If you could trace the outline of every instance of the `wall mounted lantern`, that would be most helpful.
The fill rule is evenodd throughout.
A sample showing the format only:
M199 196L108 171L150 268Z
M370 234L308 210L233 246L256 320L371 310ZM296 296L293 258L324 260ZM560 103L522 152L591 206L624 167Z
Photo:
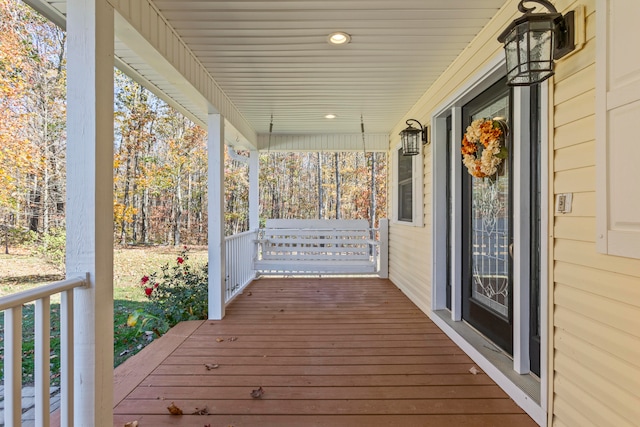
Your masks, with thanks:
M500 35L498 39L504 46L506 56L507 76L507 84L514 86L529 86L543 81L554 75L554 60L558 60L575 49L574 32L574 11L569 12L565 15L559 14L553 4L546 0L521 0L518 5L518 10L525 14L514 20ZM528 2L537 3L549 9L549 13L532 13L535 7L528 8L523 4Z
M418 155L420 151L420 141L423 144L427 144L428 140L428 127L423 127L419 121L414 119L406 119L407 128L400 132L402 145L403 155L408 156ZM414 122L418 124L419 128L415 128L410 122Z

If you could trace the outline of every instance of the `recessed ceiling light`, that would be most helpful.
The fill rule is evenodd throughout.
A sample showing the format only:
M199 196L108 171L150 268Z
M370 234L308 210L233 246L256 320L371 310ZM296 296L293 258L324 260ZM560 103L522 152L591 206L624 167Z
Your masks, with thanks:
M328 39L327 39L330 44L337 45L342 45L350 43L351 37L349 34L342 32L335 32L330 34L329 33Z
M337 118L337 115L335 114L328 114L324 116L327 119L333 119Z

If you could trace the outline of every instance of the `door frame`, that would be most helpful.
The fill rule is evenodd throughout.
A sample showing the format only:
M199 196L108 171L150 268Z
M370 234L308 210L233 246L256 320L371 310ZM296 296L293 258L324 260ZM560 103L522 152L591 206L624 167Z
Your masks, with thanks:
M453 323L462 321L462 274L461 258L462 232L460 228L461 220L461 176L462 162L454 160L460 158L458 141L462 140L462 106L491 86L504 75L504 55L498 55L436 109L431 119L433 133L431 146L432 176L431 195L432 217L432 279L431 318L522 407L541 425L545 424L548 405L548 352L549 330L548 286L549 268L548 254L549 234L549 131L550 127L549 84L545 81L540 88L541 104L543 108L540 118L541 124L541 163L540 298L541 347L540 352L540 404L536 403L505 374L496 367L441 318L443 312ZM523 221L521 213L530 207L529 192L522 189L529 174L529 164L523 161L529 156L523 156L523 150L529 148L529 137L528 120L522 120L530 115L530 104L522 101L529 98L528 88L514 88L513 117L513 165L519 172L514 174L513 188L514 210L514 241L522 241L523 236L528 236L529 221ZM513 294L513 371L522 374L529 372L529 300L529 242L514 246L513 275L514 279ZM453 194L453 209L451 221L451 253L447 254L447 202L446 187L448 178ZM447 120L449 116L452 123L451 168L447 167L446 143L437 143L447 139ZM447 275L452 281L450 312L447 308L446 291ZM447 272L447 259L452 267Z

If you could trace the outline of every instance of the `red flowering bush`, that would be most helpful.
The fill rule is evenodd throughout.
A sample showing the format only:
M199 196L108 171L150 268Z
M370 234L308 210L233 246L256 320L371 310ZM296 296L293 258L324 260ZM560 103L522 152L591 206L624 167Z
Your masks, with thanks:
M142 277L140 283L145 294L149 299L151 303L149 310L150 314L155 317L165 319L169 328L181 321L190 320L206 319L208 312L208 265L192 267L188 262L188 249L185 245L173 265L167 264L161 267L161 273L156 272Z

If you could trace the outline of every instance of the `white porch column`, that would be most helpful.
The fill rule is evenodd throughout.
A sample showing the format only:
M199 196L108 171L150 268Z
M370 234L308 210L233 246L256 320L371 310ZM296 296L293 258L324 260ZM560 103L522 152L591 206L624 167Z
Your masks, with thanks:
M209 319L219 320L223 318L225 313L225 295L226 291L225 276L225 251L224 228L224 118L221 114L209 114L208 125L208 255L209 259L208 268L209 285L208 300L208 315Z
M107 0L67 0L68 59L67 161L66 256L66 271L68 276L81 276L89 272L89 288L75 289L74 322L74 426L113 426L113 398L113 136L114 12Z
M249 175L249 230L257 230L259 227L259 152L256 150L250 150Z

